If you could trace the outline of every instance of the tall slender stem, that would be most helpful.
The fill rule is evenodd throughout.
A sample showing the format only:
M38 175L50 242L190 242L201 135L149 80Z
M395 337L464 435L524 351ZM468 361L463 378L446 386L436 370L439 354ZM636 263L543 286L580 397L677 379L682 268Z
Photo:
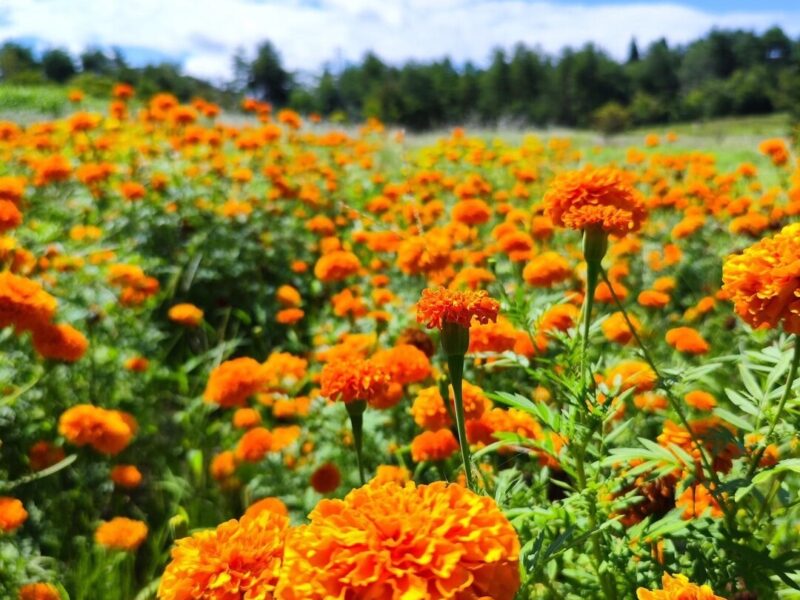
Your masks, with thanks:
M469 445L466 435L464 407L463 408L462 384L464 361L464 355L453 354L447 356L448 365L450 376L451 384L453 388L456 422L463 465L468 488L474 491L474 487L471 468L471 463ZM449 398L443 400L449 403Z
M366 408L366 402L361 399L345 404L350 419L358 470L362 486L366 483L362 452L363 434L363 414Z

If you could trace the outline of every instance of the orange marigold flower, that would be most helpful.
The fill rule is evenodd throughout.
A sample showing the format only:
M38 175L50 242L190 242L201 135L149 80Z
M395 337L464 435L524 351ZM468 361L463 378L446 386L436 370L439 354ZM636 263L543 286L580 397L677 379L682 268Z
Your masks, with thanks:
M320 257L314 268L314 274L321 282L333 282L343 280L359 272L361 268L361 264L357 256L351 252L342 250L336 250Z
M384 483L393 482L402 485L411 480L411 473L405 467L392 465L381 465L376 468L376 473L372 481L379 483Z
M180 303L171 307L168 312L168 318L172 321L181 325L192 328L199 326L203 319L205 313L201 309L190 303Z
M21 526L28 518L28 514L20 500L10 497L0 497L0 532L9 532L14 530Z
M447 428L436 431L426 431L418 435L412 440L411 447L411 452L412 458L415 462L430 461L440 461L445 460L455 454L459 448L458 442L451 430Z
M38 583L27 584L20 587L18 599L20 600L61 600L61 595L58 589L53 584L40 582Z
M311 485L314 490L321 494L327 494L336 490L339 486L341 482L341 475L338 468L333 463L326 463L317 468L312 474L310 480Z
M514 349L520 334L507 320L499 317L496 323L474 324L470 330L470 341L468 352L489 352L500 353Z
M684 399L687 404L698 410L705 411L711 411L716 406L717 402L713 395L707 392L699 390L695 390L686 394Z
M649 308L662 308L669 304L670 300L670 296L666 293L654 290L643 290L638 297L638 303L642 306Z
M417 310L417 322L425 324L427 328L441 328L447 322L458 324L466 328L470 327L473 319L483 324L492 321L496 321L499 309L499 303L493 299L484 291L470 291L462 292L439 288L435 289L424 289L416 306Z
M437 386L432 386L420 390L411 407L411 412L416 424L422 428L435 431L452 425L452 421ZM462 382L462 393L466 420L479 419L483 413L491 408L491 402L484 394L481 388L466 382ZM451 411L455 411L453 392L450 388L450 399Z
M147 358L140 356L135 356L130 358L126 359L123 366L127 370L134 372L141 373L146 371L149 367L149 361Z
M280 304L286 307L297 307L301 304L302 300L301 296L297 289L289 285L282 285L277 289L276 298Z
M679 352L696 355L707 353L711 349L709 345L696 330L690 327L679 327L668 330L665 337L667 343Z
M59 433L65 437L69 442L79 447L87 445L102 453L112 455L117 454L126 448L135 434L137 429L136 422L131 415L115 410L108 410L88 404L81 404L66 410L59 419Z
M235 458L241 462L260 462L273 448L273 437L270 431L263 427L254 427L246 432L238 442L235 452Z
M763 239L745 250L742 254L729 256L723 266L723 290L733 302L736 313L747 323L755 328L763 327L776 328L782 323L785 332L800 334L800 222L785 226L777 235Z
M56 299L42 289L41 285L27 278L15 275L6 270L0 273L0 329L13 325L17 330L28 330L49 323L54 316L57 304Z
M287 390L295 386L306 377L308 362L304 359L285 352L272 352L263 365L263 372L266 378L266 388L273 390Z
M69 362L74 362L80 359L85 353L89 344L85 336L69 324L48 324L34 328L33 333L33 345L38 354L45 358Z
M28 456L31 469L35 471L40 471L59 462L64 459L65 455L63 448L56 446L50 442L44 440L40 440L31 446Z
M262 365L252 358L243 357L223 362L211 372L204 394L204 399L208 402L216 403L224 407L234 407L244 405L249 397L255 394L264 387L267 377Z
M633 338L633 334L625 319L624 314L619 310L603 321L601 328L606 338L610 341L624 345L629 343ZM631 314L629 318L636 332L639 333L641 329L641 325L637 319Z
M646 217L646 210L640 194L632 186L626 173L612 167L596 169L587 167L580 171L565 172L558 175L550 184L544 198L547 213L556 225L574 229L599 228L608 233L620 236L637 231Z
M116 465L111 471L110 475L111 479L117 486L128 489L133 489L140 486L142 479L142 474L136 466L132 465Z
M628 360L620 363L606 372L605 380L612 386L619 384L621 390L626 390L634 387L638 392L645 392L653 390L657 381L657 377L655 373L646 362L634 360Z
M369 401L383 393L390 382L390 376L381 366L374 361L355 358L337 360L326 364L322 371L320 379L321 394L331 400L340 400L347 403L359 400Z
M258 425L261 423L261 416L258 411L252 408L239 408L234 412L233 419L233 426L240 429L249 429Z
M171 562L167 565L158 588L158 599L163 600L184 600L195 599L218 600L273 600L281 569L286 537L289 530L289 522L286 516L265 509L252 516L246 515L239 520L231 520L221 524L214 530L201 531L189 537L178 540L171 552Z
M104 547L115 550L134 551L147 539L148 527L144 522L123 517L115 517L111 521L103 522L95 531L94 536L96 543Z
M403 385L423 381L431 375L432 367L428 356L421 350L415 346L408 344L399 344L392 348L376 352L371 360L389 374L392 381Z
M551 287L566 280L571 277L573 272L568 261L556 252L549 251L538 255L528 262L523 271L522 275L525 282L534 287Z
M283 600L320 600L328 598L379 598L387 600L406 598L444 599L491 598L495 600L512 600L519 587L519 543L514 529L491 498L477 495L459 485L438 482L428 485L371 482L349 493L344 500L322 500L309 516L310 524L296 529L291 535L284 558L285 570L277 592ZM393 552L384 551L391 545Z
M224 451L214 456L211 462L209 470L212 477L217 481L224 481L229 479L235 474L236 468L235 454L231 451Z
M682 519L687 520L701 517L709 510L709 515L713 518L721 518L724 513L715 499L708 489L702 484L699 483L688 487L680 494L676 500L676 507L683 509Z
M254 518L261 513L267 511L281 516L288 517L289 513L288 509L284 502L275 497L266 497L252 503L246 510L244 516L246 518Z
M279 311L276 315L276 322L285 325L291 325L296 323L304 317L305 313L302 309L296 308L287 308Z
M478 199L465 199L456 203L452 211L453 220L471 226L482 224L487 222L491 216L491 210L489 206L485 201Z
M14 203L0 199L0 233L16 228L22 223L22 214Z
M649 590L642 588L637 588L637 600L724 600L723 597L715 595L712 589L706 585L699 586L689 581L687 577L681 574L673 576L665 572L662 577L662 589L656 590Z

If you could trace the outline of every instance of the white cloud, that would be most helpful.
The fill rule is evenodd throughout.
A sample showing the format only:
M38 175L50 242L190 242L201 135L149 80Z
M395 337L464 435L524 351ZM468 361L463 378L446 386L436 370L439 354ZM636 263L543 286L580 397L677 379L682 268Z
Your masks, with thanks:
M783 11L743 11L714 14L676 3L648 3L633 0L628 4L588 5L518 0L90 0L3 0L0 8L0 39L34 37L78 52L89 44L144 47L183 59L188 73L223 80L231 75L231 57L238 47L250 50L261 40L270 39L280 50L289 69L317 70L325 61L357 60L369 49L390 62L438 58L448 55L457 61L485 61L494 46L509 47L520 41L555 54L567 45L578 46L591 40L618 57L624 56L631 38L635 36L642 46L662 36L677 44L699 37L713 27L763 30L778 23L791 35L800 34L800 9Z

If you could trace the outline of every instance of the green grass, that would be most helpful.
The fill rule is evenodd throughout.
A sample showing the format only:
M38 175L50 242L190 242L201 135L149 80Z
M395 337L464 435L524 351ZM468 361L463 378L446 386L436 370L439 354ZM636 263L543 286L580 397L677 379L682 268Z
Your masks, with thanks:
M49 85L24 86L0 84L0 120L7 120L25 124L66 115L74 109L68 98L69 87ZM101 110L104 102L94 98L86 97L82 103L82 107L91 110Z

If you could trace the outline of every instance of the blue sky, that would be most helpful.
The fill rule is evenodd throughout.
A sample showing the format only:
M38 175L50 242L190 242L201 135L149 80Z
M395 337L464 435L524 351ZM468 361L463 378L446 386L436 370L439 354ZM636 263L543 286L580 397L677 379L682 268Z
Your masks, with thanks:
M271 39L282 52L285 64L292 70L317 71L325 62L342 63L359 58L370 49L389 62L436 59L448 55L458 62L472 60L482 64L496 45L509 48L519 41L555 54L567 45L576 46L592 41L620 59L625 56L630 39L635 36L641 47L664 36L674 44L689 42L716 27L762 30L779 23L791 37L800 37L800 0L298 0L0 0L0 40L17 39L36 40L39 50L51 45L64 47L75 53L90 45L127 47L132 61L139 63L151 57L167 57L182 64L189 73L219 81L231 76L231 57L237 49L252 50L260 40Z

